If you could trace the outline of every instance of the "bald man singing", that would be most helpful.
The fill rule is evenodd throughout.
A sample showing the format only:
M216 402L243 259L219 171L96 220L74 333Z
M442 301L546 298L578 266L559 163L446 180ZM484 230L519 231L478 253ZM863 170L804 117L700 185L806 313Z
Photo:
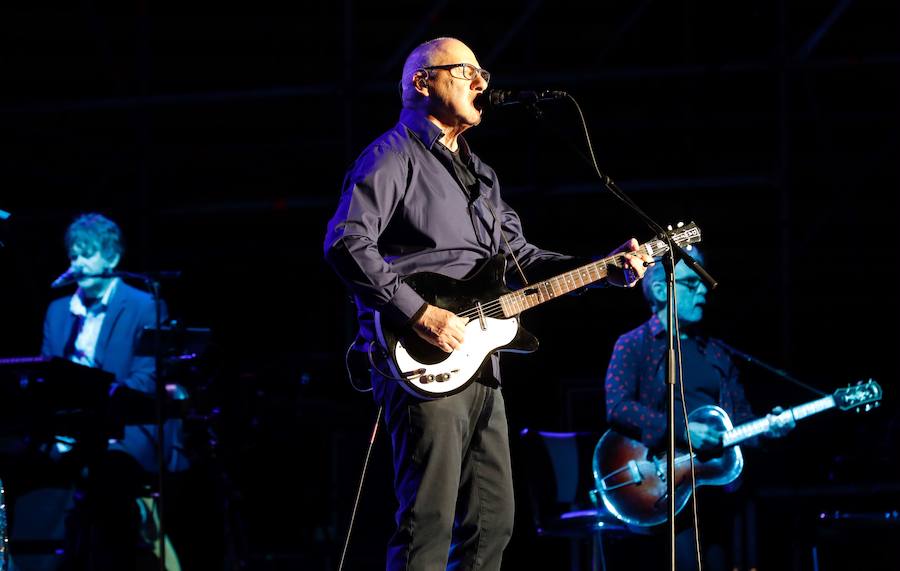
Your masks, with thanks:
M368 146L348 170L337 212L329 223L324 247L325 257L356 299L360 331L356 347L370 350L376 343L375 315L411 332L449 354L464 342L466 319L426 302L403 278L418 272L432 272L458 279L469 277L486 260L502 252L513 269L506 278L521 285L517 265L533 280L570 270L591 260L543 250L526 241L518 215L502 200L497 174L472 151L462 133L479 124L483 115L475 99L487 89L490 77L469 47L455 38L440 38L418 45L406 59L401 78L402 109L398 123ZM397 504L396 529L388 544L387 570L499 570L503 553L513 530L514 503L507 422L497 355L487 359L465 390L437 400L424 400L407 391L379 365L377 352L373 352L372 382L374 398L385 408L385 420L392 439ZM612 285L632 287L642 276L648 257L637 254L637 241L631 240L615 251L626 252L627 265L609 276Z

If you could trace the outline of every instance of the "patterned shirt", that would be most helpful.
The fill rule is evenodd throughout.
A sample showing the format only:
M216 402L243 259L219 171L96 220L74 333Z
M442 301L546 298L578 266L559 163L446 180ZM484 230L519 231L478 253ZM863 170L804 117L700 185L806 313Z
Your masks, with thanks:
M666 330L655 314L650 320L619 338L615 345L605 378L606 398L606 418L611 427L622 434L640 441L652 450L664 448L666 429L666 385L665 381L667 342ZM754 418L743 389L738 380L738 369L713 338L696 337L697 345L707 364L721 378L717 403L728 413L735 425Z

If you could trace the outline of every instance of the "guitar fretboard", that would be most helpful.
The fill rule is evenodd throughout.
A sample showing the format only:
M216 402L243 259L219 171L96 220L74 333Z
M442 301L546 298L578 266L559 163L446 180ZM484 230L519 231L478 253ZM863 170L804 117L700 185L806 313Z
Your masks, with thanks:
M737 444L745 440L767 432L771 426L770 421L765 417L741 425L727 432L723 436L723 445L726 447ZM834 396L830 395L825 397L794 407L782 413L780 416L792 415L795 420L800 420L807 417L829 409L835 406Z
M585 287L607 277L610 267L623 268L626 263L626 256L633 252L621 252L603 259L593 262L557 276L520 289L488 302L480 303L457 314L471 319L488 317L495 318L501 317L506 318L514 317L524 311L577 289ZM668 232L668 238L683 248L700 241L700 229L693 223ZM668 243L661 239L654 239L640 246L634 253L647 255L652 258L659 256L669 250Z
M499 300L505 317L512 317L526 310L606 278L610 267L623 267L625 263L625 253L621 253L588 264L546 280L528 286L500 297ZM668 248L660 240L643 244L636 253L656 256Z

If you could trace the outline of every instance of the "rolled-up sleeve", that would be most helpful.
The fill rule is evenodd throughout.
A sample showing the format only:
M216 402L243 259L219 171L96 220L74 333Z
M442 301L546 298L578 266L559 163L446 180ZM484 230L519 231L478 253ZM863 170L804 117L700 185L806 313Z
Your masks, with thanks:
M389 223L408 188L409 162L396 152L375 146L363 153L345 179L343 192L335 216L329 221L324 247L325 258L348 288L368 305L381 310L392 308L399 319L410 320L426 302L411 287L403 283L400 276L384 258L378 247L378 239Z

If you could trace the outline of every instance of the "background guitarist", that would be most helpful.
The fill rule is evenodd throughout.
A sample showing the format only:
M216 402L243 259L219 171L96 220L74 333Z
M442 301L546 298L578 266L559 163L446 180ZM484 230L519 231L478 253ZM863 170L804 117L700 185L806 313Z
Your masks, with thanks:
M481 122L481 111L474 103L487 87L490 76L467 46L453 38L438 38L416 47L405 61L400 84L403 107L399 122L365 149L347 173L339 206L327 228L325 257L356 298L360 327L359 348L365 351L374 344L373 314L413 329L420 337L449 353L462 344L466 320L428 303L402 278L418 272L432 272L463 279L488 258L502 251L513 269L512 252L524 269L538 272L529 279L569 270L587 261L540 249L526 242L518 215L502 200L497 174L474 154L461 133ZM394 486L399 505L396 515L397 528L389 542L387 567L391 570L438 570L451 564L454 569L496 571L512 531L514 511L507 422L495 356L482 368L479 378L460 393L437 400L423 401L409 394L396 381L373 371L373 396L384 408L393 446ZM629 255L626 269L609 276L614 285L633 285L642 277L647 256ZM635 251L638 243L633 239L616 251Z
M620 337L615 345L605 378L606 417L611 429L641 442L651 450L664 451L666 431L665 395L666 333L666 289L664 269L659 263L647 270L641 287L653 314L647 322ZM684 399L688 413L704 405L717 405L725 410L735 425L755 419L738 378L738 369L716 340L702 335L699 325L703 317L707 288L694 271L681 262L676 265L676 310L679 322ZM727 569L723 547L730 538L727 503L721 496L718 501L700 502L701 536L705 546L704 569ZM676 522L682 530L676 539L679 570L692 570L697 567L690 509L685 509ZM694 450L713 451L721 442L721 433L703 424L691 421L689 429ZM677 445L687 448L680 391L676 388L676 411L675 428ZM667 554L666 541L658 541L659 549L629 549L629 561L633 561L636 554L657 558L661 566ZM794 426L793 421L776 425L772 414L773 426L766 436L779 438ZM694 246L690 254L703 264L703 254ZM703 494L722 494L722 488L704 488ZM665 526L659 526L654 532L664 534ZM653 539L641 538L633 541L665 539L661 536ZM779 406L772 413L782 412Z

